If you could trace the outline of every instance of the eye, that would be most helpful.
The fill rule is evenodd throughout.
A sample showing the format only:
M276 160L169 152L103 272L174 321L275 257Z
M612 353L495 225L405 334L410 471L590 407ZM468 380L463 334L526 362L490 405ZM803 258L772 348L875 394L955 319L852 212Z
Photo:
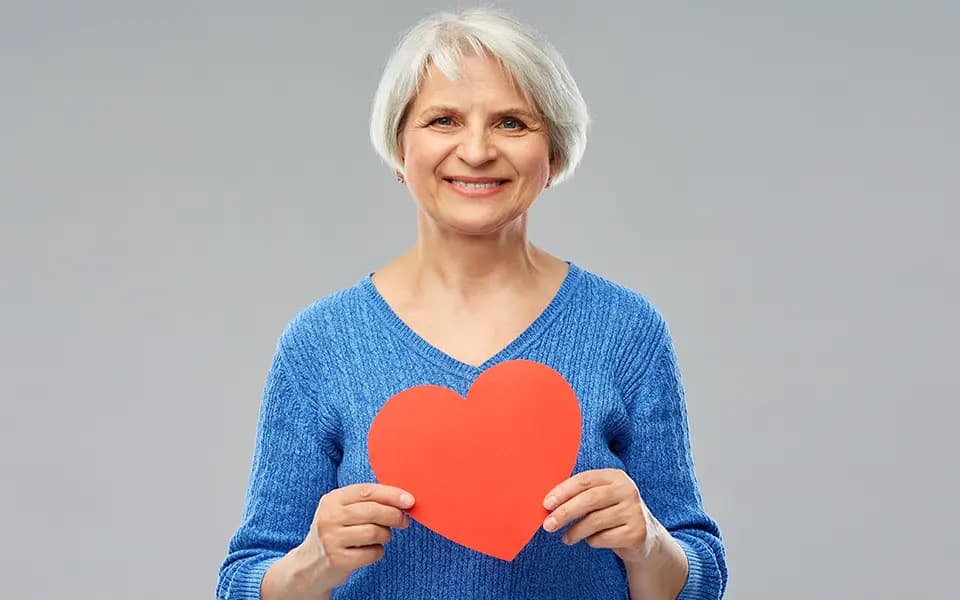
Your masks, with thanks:
M516 118L510 117L506 117L500 121L505 127L505 129L512 130L518 130L525 129L526 125L520 120Z
M452 124L452 118L448 116L444 116L434 119L430 124L436 124L442 127L446 127Z

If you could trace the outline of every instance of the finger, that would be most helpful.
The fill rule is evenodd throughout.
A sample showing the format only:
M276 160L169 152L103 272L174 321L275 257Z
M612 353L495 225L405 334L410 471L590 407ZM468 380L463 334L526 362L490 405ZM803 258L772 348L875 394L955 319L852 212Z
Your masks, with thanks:
M548 510L552 510L587 489L601 485L607 485L614 480L608 469L601 469L581 472L569 478L552 489L545 497L543 505Z
M371 502L359 502L343 506L343 519L340 523L345 526L367 524L375 524L388 527L405 528L409 523L407 518L403 511L394 507L370 501Z
M408 492L400 488L381 484L367 483L349 485L343 488L343 497L341 501L343 505L359 502L375 502L392 506L401 509L408 509L412 507L415 501L414 497Z
M545 520L543 526L546 531L556 531L571 522L592 512L612 506L619 502L610 485L590 488L576 495L556 508Z
M342 548L354 548L387 543L392 537L392 533L389 528L377 525L368 524L344 527L339 536L339 541Z
M384 556L385 550L384 546L380 544L362 547L348 548L343 550L343 555L351 564L355 568L357 568L371 564L375 562Z
M622 525L614 528L599 531L585 538L588 545L594 548L621 548L630 546L631 534L630 528L626 525Z
M562 541L568 545L573 545L584 539L603 531L616 528L627 523L626 516L617 504L608 508L590 513L573 525L563 534Z

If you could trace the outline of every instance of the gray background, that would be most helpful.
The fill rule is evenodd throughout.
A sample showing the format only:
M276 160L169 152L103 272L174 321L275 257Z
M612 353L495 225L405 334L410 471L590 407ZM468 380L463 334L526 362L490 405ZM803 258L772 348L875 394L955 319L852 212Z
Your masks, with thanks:
M956 524L956 387L948 374L957 356L957 260L960 10L955 2L794 2L719 3L501 2L547 35L567 59L594 116L587 154L574 179L543 194L531 214L532 239L552 252L647 294L671 323L687 388L694 453L706 506L724 531L731 577L728 599L928 598L953 596L960 532ZM263 381L278 334L298 309L384 265L414 241L414 204L368 146L367 114L382 65L401 32L432 10L457 7L445 2L67 2L4 2L0 6L0 252L2 412L0 416L0 574L4 598L208 598L243 505Z

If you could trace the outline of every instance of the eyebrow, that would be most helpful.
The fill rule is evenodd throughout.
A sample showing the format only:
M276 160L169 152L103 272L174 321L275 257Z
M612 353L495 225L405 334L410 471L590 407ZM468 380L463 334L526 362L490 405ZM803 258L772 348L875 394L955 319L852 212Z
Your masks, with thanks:
M514 116L513 115L523 116L531 120L537 120L536 116L527 110L521 107L512 107L492 113L494 117ZM461 111L455 107L443 105L433 105L420 112L421 116L431 113L440 112L447 112L459 115Z

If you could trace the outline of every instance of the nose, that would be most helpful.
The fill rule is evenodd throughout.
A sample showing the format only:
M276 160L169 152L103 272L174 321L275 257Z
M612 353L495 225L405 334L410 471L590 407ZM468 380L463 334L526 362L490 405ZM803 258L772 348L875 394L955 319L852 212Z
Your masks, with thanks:
M488 132L480 128L465 128L463 134L463 138L457 148L457 156L466 163L475 167L496 159L497 155L497 150Z

